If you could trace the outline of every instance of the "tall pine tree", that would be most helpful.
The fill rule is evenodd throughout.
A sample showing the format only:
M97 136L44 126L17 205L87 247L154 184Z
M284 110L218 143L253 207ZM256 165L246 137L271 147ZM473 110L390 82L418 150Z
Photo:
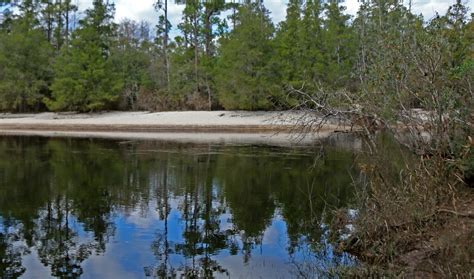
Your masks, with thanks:
M325 65L325 71L324 82L327 88L337 89L350 85L351 76L351 72L354 66L356 46L354 38L353 30L349 25L350 16L344 14L345 7L340 5L337 1L332 1L325 6L326 14L324 22L325 27L323 49Z
M52 77L52 73L50 65L51 48L39 27L39 22L36 16L38 12L38 1L28 0L20 3L18 7L19 11L19 15L11 20L8 24L8 28L0 31L0 110L18 111L22 112L30 110L38 110L43 109L42 99L49 94L48 86Z
M118 99L123 86L123 82L116 73L114 73L110 57L113 35L115 27L112 21L113 18L114 6L106 1L98 0L94 0L93 4L93 8L86 11L86 17L80 22L81 26L73 35L70 48L63 48L61 54L55 63L56 77L52 85L52 98L47 101L49 108L53 110L93 111L112 108Z
M325 75L324 70L323 38L324 34L323 29L323 21L321 17L322 9L320 0L307 0L304 7L301 31L299 33L302 50L302 57L300 65L302 72L302 79L305 85L305 89L309 91L313 90L323 79Z
M301 0L292 0L288 2L286 20L281 23L275 38L275 45L277 50L277 54L275 57L276 63L279 64L279 70L282 77L282 81L285 86L290 85L296 87L300 87L303 82L302 60L303 58L303 43L301 39L302 25L302 5Z
M275 51L272 43L274 28L269 16L269 11L261 4L253 3L249 3L239 8L238 15L238 20L235 28L228 37L222 40L221 53L217 66L216 75L216 82L219 93L219 99L224 108L229 109L247 109L251 110L264 109L269 109L279 105L284 101L273 66L271 61Z

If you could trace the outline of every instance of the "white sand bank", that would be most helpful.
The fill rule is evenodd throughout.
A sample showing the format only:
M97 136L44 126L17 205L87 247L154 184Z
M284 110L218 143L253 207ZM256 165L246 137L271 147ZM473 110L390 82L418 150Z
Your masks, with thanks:
M33 135L56 136L118 138L130 139L154 139L215 142L252 142L256 143L272 141L285 142L296 142L294 133L300 118L309 116L299 112L255 112L233 111L187 111L185 112L160 112L156 113L144 112L114 112L83 114L73 113L8 114L0 114L0 135ZM337 130L343 130L344 127L328 124L317 134L305 137L304 141L313 141L318 138L325 137Z
M28 125L32 124L45 125L127 125L185 126L269 126L294 125L303 114L298 112L258 112L236 111L185 111L181 112L159 112L155 113L145 112L111 112L86 114L74 113L51 113L29 114L0 114L0 125Z

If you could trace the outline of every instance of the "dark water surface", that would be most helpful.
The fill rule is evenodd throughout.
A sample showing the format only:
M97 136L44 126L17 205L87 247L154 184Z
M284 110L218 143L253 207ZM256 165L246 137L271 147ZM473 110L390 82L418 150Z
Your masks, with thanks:
M183 144L154 141L127 141L88 139L60 139L33 137L0 137L0 278L76 278L133 278L160 277L287 278L303 274L317 277L317 271L330 269L342 265L350 265L352 261L346 254L336 254L326 240L327 226L332 209L345 205L352 197L351 177L356 175L353 165L354 155L350 150L328 146L314 147L231 146L227 145Z

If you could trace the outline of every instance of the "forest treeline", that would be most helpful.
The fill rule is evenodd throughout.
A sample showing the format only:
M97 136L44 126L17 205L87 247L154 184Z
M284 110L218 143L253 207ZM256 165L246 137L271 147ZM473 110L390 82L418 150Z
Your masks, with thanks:
M423 98L430 95L427 91L439 86L465 94L465 98L470 98L474 65L473 39L474 26L467 7L457 0L444 15L437 15L427 21L397 0L365 0L355 18L349 15L340 1L304 0L289 0L286 19L277 25L273 23L263 2L236 4L214 1L207 2L187 0L178 26L173 27L166 21L159 4L149 9L157 9L158 26L152 26L148 23L125 20L117 24L114 20L114 5L108 1L94 0L93 5L77 20L77 7L68 0L26 0L21 1L0 1L3 14L0 20L0 110L16 112L37 111L65 111L134 110L234 109L257 110L288 109L304 102L299 94L291 94L295 88L299 92L346 92L353 95L368 96L375 101L386 102L391 100L393 95L406 96L401 105L407 107L423 107ZM169 31L180 30L174 39L169 39ZM369 91L377 94L364 95Z

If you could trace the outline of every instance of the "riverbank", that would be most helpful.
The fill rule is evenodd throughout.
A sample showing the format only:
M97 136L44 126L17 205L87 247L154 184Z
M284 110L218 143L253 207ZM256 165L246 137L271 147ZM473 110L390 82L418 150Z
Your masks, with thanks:
M304 118L310 117L306 112L293 112L289 111L279 112L262 111L258 112L242 111L175 111L173 112L117 112L87 113L50 113L28 114L0 114L0 129L37 130L88 131L181 131L228 131L240 132L245 131L255 131L259 132L292 130ZM322 130L333 130L341 127L333 122L325 124Z
M474 189L468 180L469 162L472 158L471 147L466 144L462 154L455 161L436 154L429 156L419 156L398 145L398 141L388 138L376 140L378 149L374 152L358 155L356 163L366 178L356 183L357 198L353 207L340 211L331 231L343 233L335 237L341 241L338 246L340 250L356 256L361 264L340 277L359 278L385 277L416 278L470 278L474 272ZM357 208L357 214L350 213Z
M277 141L302 140L299 136L299 124L312 117L317 121L318 117L302 112L258 112L236 111L185 111L181 112L110 112L85 114L79 113L50 113L28 114L0 114L0 134L7 135L34 135L57 136L121 138L160 139L179 139L203 141L216 141L229 140L238 141L266 141L270 138ZM335 121L329 121L320 126L319 132L304 138L311 140L328 136L336 131L350 130L347 126L340 125Z

